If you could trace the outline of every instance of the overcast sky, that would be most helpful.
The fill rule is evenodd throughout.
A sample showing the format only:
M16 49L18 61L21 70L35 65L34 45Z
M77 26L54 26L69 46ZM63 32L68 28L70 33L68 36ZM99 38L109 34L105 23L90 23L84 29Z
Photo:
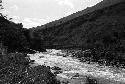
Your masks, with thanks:
M86 7L90 7L96 4L101 1L103 0L3 0L3 5L5 9L4 10L4 14L7 14L8 16L13 18L13 21L18 22L19 22L23 23L24 27L30 28L28 27L34 27L42 25L51 21L56 20L69 15L78 11L85 9Z

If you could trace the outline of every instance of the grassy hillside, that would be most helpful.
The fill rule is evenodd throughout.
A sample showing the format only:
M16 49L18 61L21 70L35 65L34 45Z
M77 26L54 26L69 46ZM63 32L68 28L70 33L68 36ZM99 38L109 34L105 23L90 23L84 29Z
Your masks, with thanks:
M46 27L43 28L43 26L37 28L31 29L32 31L33 38L38 37L40 37L39 38L41 42L41 46L43 46L47 48L74 48L91 49L93 54L93 55L97 61L100 59L104 58L109 60L108 61L110 62L114 60L122 60L121 62L125 61L121 59L125 58L124 57L125 43L125 2L119 2L119 3L111 5L112 6L105 7L94 11L86 14L84 14L76 18L74 18L59 25L49 26L48 28L45 24ZM99 57L103 57L101 58ZM113 59L114 58L116 59Z

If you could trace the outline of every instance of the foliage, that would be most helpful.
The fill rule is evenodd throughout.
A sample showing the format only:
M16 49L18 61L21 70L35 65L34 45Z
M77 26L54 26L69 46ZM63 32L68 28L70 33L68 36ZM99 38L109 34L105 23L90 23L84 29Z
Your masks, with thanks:
M0 0L0 10L3 9L2 0ZM0 12L0 14L1 14L1 13Z
M4 45L8 47L8 51L10 52L19 51L23 51L23 49L28 47L28 43L25 36L23 30L25 29L22 28L23 26L21 23L17 24L7 19L7 16L6 16L1 13L0 14L0 42L1 40L4 44ZM3 9L2 0L0 0L0 11Z
M11 52L17 52L15 51L22 52L26 52L26 53L30 52L31 50L29 51L29 49L32 49L39 51L46 51L44 50L40 47L41 41L38 39L32 39L30 36L30 30L23 28L23 27L22 23L15 23L13 22L6 16L1 13L0 14L0 42L1 40L4 44L4 45L8 47L8 51ZM0 2L0 9L1 7L0 11L1 10L3 9L2 2L1 0Z
M28 47L28 43L26 39L26 38L23 33L23 29L21 28L20 24L16 24L10 21L9 21L2 17L0 17L1 21L0 22L1 26L0 24L0 40L5 43L3 44L8 47L8 50L12 52L16 50L19 51L24 50L22 49Z
M42 66L38 65L40 66L31 67L29 66L30 60L29 60L25 58L26 56L25 54L19 53L13 54L15 53L10 53L12 54L8 54L6 57L6 59L8 60L2 60L4 59L2 58L6 56L2 56L1 54L0 59L0 83L3 84L59 84L59 81L57 81L54 74L52 74L49 67Z

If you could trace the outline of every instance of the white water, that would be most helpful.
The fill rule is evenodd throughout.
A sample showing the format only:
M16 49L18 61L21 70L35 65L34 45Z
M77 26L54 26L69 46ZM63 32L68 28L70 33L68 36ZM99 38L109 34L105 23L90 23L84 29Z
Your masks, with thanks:
M94 63L89 64L80 62L78 59L71 57L71 55L70 53L68 57L62 57L67 54L61 50L47 49L47 52L32 54L28 54L30 55L30 59L33 60L35 60L35 64L49 66L51 67L56 66L62 68L63 72L64 73L58 74L58 76L62 76L61 77L69 79L72 78L72 75L69 74L78 73L81 75L90 75L94 77L108 79L118 81L125 82L125 70L119 69L121 70L115 69L117 68L113 68L106 66L99 66L98 64Z

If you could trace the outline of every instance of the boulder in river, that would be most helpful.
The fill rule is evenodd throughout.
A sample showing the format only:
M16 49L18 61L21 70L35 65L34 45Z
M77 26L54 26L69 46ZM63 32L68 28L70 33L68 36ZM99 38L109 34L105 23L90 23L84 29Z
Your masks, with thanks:
M54 70L63 70L59 67L55 66L50 69Z
M87 77L87 79L86 84L97 84L97 80L91 77Z

